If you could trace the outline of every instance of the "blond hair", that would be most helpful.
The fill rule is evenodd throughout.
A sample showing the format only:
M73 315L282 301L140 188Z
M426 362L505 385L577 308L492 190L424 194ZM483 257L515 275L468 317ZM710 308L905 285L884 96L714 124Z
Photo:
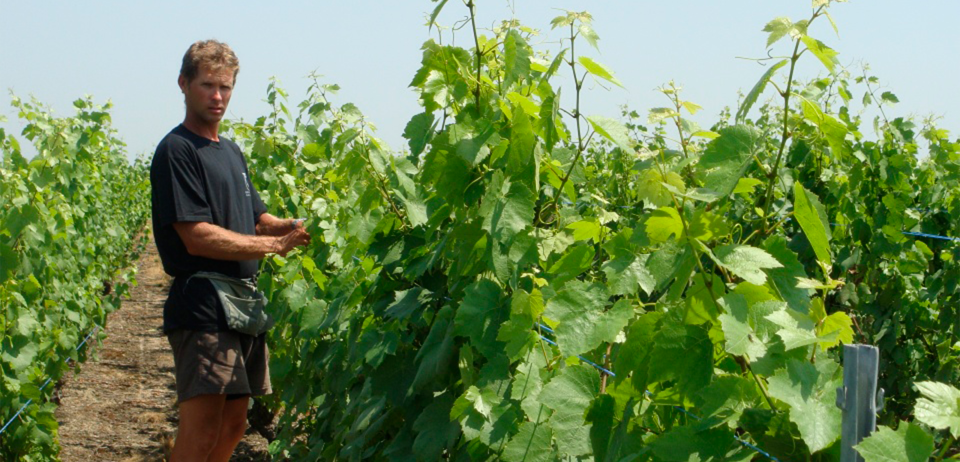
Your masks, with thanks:
M239 71L239 61L236 55L233 51L227 44L211 39L212 40L198 41L190 46L183 57L180 73L189 82L193 80L198 74L201 65L207 65L209 69L215 71L224 70L233 70L234 82Z

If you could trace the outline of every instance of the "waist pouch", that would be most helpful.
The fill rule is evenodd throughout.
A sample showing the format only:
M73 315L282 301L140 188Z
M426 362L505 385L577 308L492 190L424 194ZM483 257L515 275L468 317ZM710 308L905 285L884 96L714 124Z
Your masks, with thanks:
M228 328L237 332L253 336L258 336L269 330L274 324L274 319L264 310L266 302L265 295L258 290L254 282L228 276L214 272L198 272L190 276L209 280L215 289L223 307Z

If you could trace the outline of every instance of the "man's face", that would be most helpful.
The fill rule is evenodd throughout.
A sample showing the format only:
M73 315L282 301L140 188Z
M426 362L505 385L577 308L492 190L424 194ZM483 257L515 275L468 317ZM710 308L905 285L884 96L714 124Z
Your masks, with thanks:
M220 69L212 70L207 64L201 64L197 75L193 80L188 82L184 76L180 76L178 80L179 85L185 97L185 102L188 118L193 118L207 124L217 124L222 119L230 99L234 82L234 74L232 69Z

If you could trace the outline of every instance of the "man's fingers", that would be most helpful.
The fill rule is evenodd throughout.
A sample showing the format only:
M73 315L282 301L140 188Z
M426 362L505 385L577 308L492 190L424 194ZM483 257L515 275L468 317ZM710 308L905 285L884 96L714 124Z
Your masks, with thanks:
M299 228L295 231L298 235L296 236L298 244L296 245L302 245L304 246L310 243L312 239L309 233L303 228Z
M303 228L298 228L289 232L280 238L281 248L282 246L282 252L278 252L280 255L285 257L288 252L299 246L307 246L311 241L311 235Z

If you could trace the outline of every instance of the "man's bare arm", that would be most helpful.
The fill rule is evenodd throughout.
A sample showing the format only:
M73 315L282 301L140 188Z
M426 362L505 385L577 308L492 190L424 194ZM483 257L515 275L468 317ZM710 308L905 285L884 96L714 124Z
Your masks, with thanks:
M300 228L280 236L253 236L236 233L216 225L204 222L178 222L173 225L178 234L183 241L189 254L214 259L235 261L260 259L271 253L276 253L284 256L295 247L305 245L310 242L310 236L304 229Z
M259 236L282 236L291 232L294 228L294 224L295 220L291 219L282 219L274 216L268 213L262 213L259 218L256 227L256 234Z

